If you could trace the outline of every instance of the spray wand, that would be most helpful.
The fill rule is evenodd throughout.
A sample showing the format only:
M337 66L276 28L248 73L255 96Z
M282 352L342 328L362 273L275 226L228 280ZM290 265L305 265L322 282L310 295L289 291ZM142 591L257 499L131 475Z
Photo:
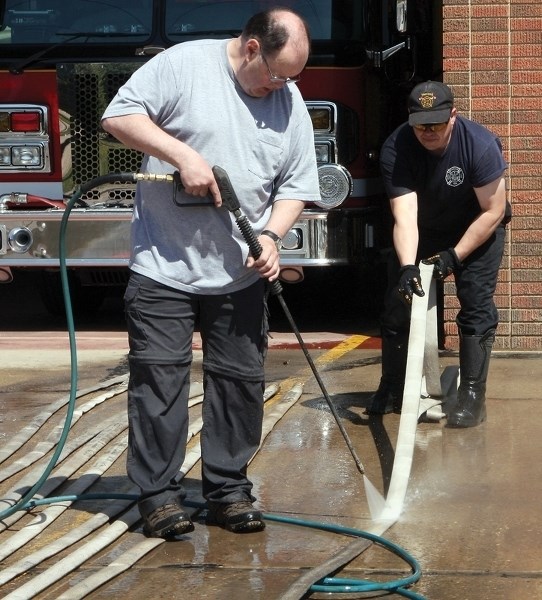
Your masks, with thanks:
M258 258L262 252L262 248L247 217L241 211L239 201L226 171L221 167L215 165L212 169L219 188L224 206L232 213L254 259ZM286 316L320 388L360 473L364 474L365 470L340 419L316 367L282 295L282 285L278 279L270 283L272 292L277 298Z

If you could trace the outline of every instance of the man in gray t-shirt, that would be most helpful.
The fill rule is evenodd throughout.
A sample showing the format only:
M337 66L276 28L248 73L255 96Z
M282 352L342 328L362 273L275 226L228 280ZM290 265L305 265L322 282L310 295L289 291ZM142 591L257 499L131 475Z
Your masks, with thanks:
M263 414L264 361L267 345L266 282L278 278L280 240L296 221L306 201L318 200L319 190L311 122L299 90L294 84L309 58L310 40L306 23L290 9L273 9L251 17L240 37L230 40L202 40L183 43L162 52L134 73L103 114L102 127L126 145L144 152L142 171L161 174L178 171L184 188L173 201L171 183L138 183L132 226L131 276L125 296L130 349L130 378L128 401L130 440L127 464L128 475L141 489L139 504L147 536L170 537L191 531L194 526L182 506L185 493L178 477L184 459L188 425L188 401L192 337L197 322L203 341L204 394L202 446L202 491L208 505L208 521L239 533L264 529L262 514L253 507L252 484L247 475L247 464L260 442ZM263 250L258 259L252 258L231 214L223 206L212 168L215 164L227 170L244 212L254 229Z

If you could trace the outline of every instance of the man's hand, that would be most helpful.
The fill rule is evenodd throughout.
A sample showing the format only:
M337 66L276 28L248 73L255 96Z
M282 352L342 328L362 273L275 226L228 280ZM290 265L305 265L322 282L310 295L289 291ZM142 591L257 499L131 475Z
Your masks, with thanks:
M426 259L421 260L423 263L428 265L433 264L434 266L433 277L439 280L443 280L457 269L462 266L462 264L453 248L448 249L440 252Z
M421 276L419 267L412 264L410 265L406 265L401 268L399 272L400 274L398 288L399 293L405 302L410 305L412 302L412 296L415 294L422 298L425 294L421 284Z
M183 187L185 193L194 196L204 197L208 195L212 198L216 207L222 206L222 198L215 177L209 164L197 153L191 150L186 152L182 163L179 167L180 176Z
M277 279L280 273L280 257L275 242L269 237L265 235L260 235L258 240L262 248L260 256L256 260L249 254L245 265L250 268L255 268L259 273L261 278L265 278L272 282Z

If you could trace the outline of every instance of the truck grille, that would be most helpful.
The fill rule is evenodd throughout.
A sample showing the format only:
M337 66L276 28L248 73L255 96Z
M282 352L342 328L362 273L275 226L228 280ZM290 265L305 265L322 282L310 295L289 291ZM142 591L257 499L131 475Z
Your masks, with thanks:
M62 140L63 187L65 196L69 197L83 184L101 175L118 172L138 172L141 163L142 153L128 149L101 129L100 120L105 109L116 93L139 65L138 63L118 64L63 64L58 66L58 82ZM125 206L133 203L135 187L120 183L95 188L80 198L88 204L100 203Z

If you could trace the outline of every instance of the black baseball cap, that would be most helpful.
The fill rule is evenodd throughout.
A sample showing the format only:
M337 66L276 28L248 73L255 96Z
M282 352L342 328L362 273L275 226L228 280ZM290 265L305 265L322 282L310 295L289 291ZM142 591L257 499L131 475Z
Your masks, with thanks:
M447 122L450 118L451 112L454 102L453 94L450 88L444 83L433 81L427 81L416 86L412 91L408 99L409 125L430 124Z

